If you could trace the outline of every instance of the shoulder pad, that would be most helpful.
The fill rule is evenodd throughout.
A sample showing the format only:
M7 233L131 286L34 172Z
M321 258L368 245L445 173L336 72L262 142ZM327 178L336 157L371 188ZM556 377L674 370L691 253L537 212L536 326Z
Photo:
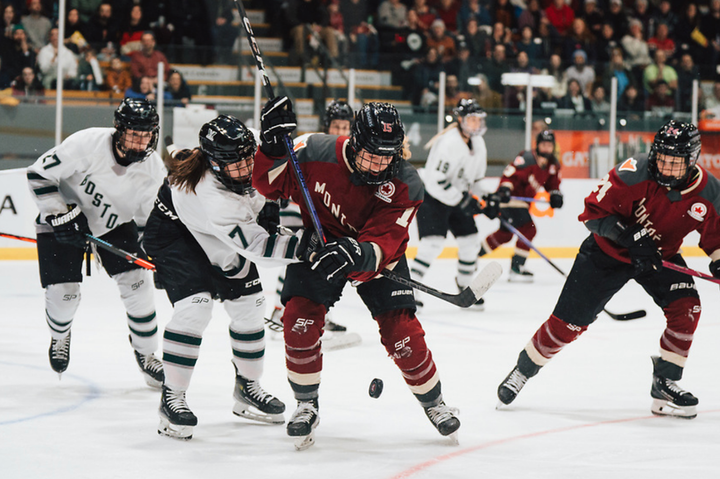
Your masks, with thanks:
M533 153L528 151L523 151L515 158L511 164L517 169L523 169L531 166L537 163Z
M627 159L616 166L615 169L619 177L626 185L630 186L638 184L652 179L649 172L648 165L648 156L644 152L633 157Z
M396 177L396 179L406 184L408 188L408 194L410 201L422 201L424 197L424 185L416 169L407 161L403 160L401 167Z
M337 163L337 159L335 146L338 136L318 133L307 136L304 142L307 145L305 149L307 157L302 161ZM295 145L295 150L301 150L303 146L299 143Z
M716 213L720 215L720 180L719 180L705 169L702 169L703 173L707 175L707 182L704 188L699 194L699 196L708 201L712 203L715 209Z

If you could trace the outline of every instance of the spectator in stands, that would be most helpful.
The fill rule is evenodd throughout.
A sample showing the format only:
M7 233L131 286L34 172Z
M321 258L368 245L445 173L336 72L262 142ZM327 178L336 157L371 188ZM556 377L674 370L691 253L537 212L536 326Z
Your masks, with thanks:
M525 87L511 86L506 86L503 98L503 104L505 108L511 110L520 108L520 104L525 102ZM510 67L509 72L514 73L537 73L537 70L530 65L528 57L525 52L519 52L515 60L514 64Z
M412 8L416 12L417 16L418 26L426 35L429 31L432 23L437 16L435 9L431 7L427 4L427 0L414 0Z
M521 29L521 38L515 45L515 49L519 54L523 52L528 56L531 66L538 67L544 59L541 42L537 41L533 34L533 29L527 25Z
M133 6L130 11L129 17L124 20L119 32L119 43L121 55L129 56L142 49L142 37L144 32L148 29L148 25L143 16L143 10L140 4Z
M467 23L464 33L464 40L468 47L472 59L476 61L480 61L481 57L485 57L486 46L488 39L487 33L483 30L479 29L477 20L474 18L470 18Z
M615 37L613 26L609 23L606 23L602 26L600 38L596 40L596 60L599 64L608 63L611 59L613 50L621 46L621 44Z
M192 96L189 88L181 73L178 70L172 69L168 78L166 92L170 94L172 100L182 103L183 106L188 104Z
M657 50L654 56L655 62L646 67L643 74L643 85L647 93L655 91L655 84L663 80L669 87L667 94L673 94L674 90L678 88L678 78L676 70L671 66L666 64L667 60L667 56L663 50Z
M86 50L82 52L78 62L78 68L77 87L79 90L90 91L97 91L103 83L102 71L101 70L94 50L86 46Z
M634 84L629 84L621 96L619 94L618 106L617 110L619 115L621 115L631 120L637 120L641 118L645 110L645 105L643 100L639 93L638 89Z
M505 48L505 57L513 58L515 55L515 48L512 39L512 31L504 26L500 21L493 24L492 33L488 40L486 48L486 57L490 58L494 51L495 45L503 45Z
M399 30L393 39L391 51L394 53L395 60L391 62L393 66L393 81L397 84L404 85L413 84L414 80L415 70L418 64L423 61L427 50L426 45L427 38L418 25L418 20L416 12L412 9L409 9L407 19L407 26ZM403 92L405 99L413 97L414 93L409 89L404 89Z
M12 82L12 94L15 96L36 96L41 97L45 95L45 89L37 77L33 68L29 67L24 67L21 74Z
M592 95L590 99L591 109L593 113L598 113L605 114L609 113L610 109L610 103L607 101L604 87L600 84L595 84L592 90Z
M540 41L541 46L544 58L548 58L555 52L559 50L562 42L562 37L557 32L547 19L543 18L541 21L536 34L536 41Z
M339 0L331 0L326 6L328 13L329 21L329 25L335 36L341 60L346 58L349 50L348 40L345 34L345 30L343 14L339 11Z
M597 0L586 0L584 6L583 11L580 17L584 20L589 31L593 34L595 38L599 38L601 35L602 26L605 21L603 11L597 7Z
M706 40L707 50L706 48L707 55L704 61L711 66L713 75L717 72L713 71L720 58L720 0L711 0L710 5L710 11L700 20L700 32Z
M127 98L146 99L150 101L156 101L156 90L154 80L152 77L147 76L143 76L137 80L133 80L133 86L125 91L125 97ZM171 100L173 95L166 89L163 96L165 100Z
M570 28L575 17L574 11L565 2L565 0L552 0L552 4L545 9L545 14L548 20L562 37L563 37Z
M28 15L22 17L21 23L26 31L30 46L37 52L47 44L49 37L49 33L52 27L52 24L49 18L43 14L42 4L40 0L29 0L28 7Z
M623 52L621 48L615 48L613 52L611 61L603 76L602 84L604 87L606 92L611 90L611 81L613 77L617 79L617 94L619 98L623 94L625 89L630 85L636 85L635 75L626 67L623 56Z
M624 8L621 0L610 0L609 9L605 15L605 22L609 23L613 26L613 30L615 34L615 39L618 40L626 35L628 28L628 15Z
M394 31L406 26L407 10L408 10L405 4L401 3L400 0L385 0L378 6L377 27Z
M636 19L630 20L629 33L622 38L621 43L626 53L626 61L631 68L644 68L652 62L651 58L649 54L649 47L643 36L642 27L642 23Z
M698 12L697 3L689 2L686 7L683 14L679 19L674 38L678 50L682 52L689 52L693 57L696 62L701 61L708 45L707 39L700 33L701 16Z
M369 13L367 0L340 0L339 7L344 19L345 33L349 41L349 49L352 54L351 65L362 68L378 68L379 44L377 30L370 24L367 21Z
M429 47L424 60L418 64L414 71L413 104L418 105L426 109L433 105L437 105L437 97L439 90L439 76L443 69L443 64L436 49Z
M504 95L505 88L501 81L502 74L508 72L509 68L507 63L506 48L504 44L496 44L493 49L491 58L486 61L483 66L483 71L486 75L489 85L492 90Z
M76 78L78 74L78 60L74 53L62 44L59 45L58 32L58 28L52 28L49 33L49 40L48 44L41 48L38 53L37 60L38 69L42 75L42 84L47 89L52 89L56 87L58 57L60 57L64 88L71 90L77 88Z
M73 8L67 11L64 38L64 45L76 54L79 54L81 49L85 48L87 45L86 34L85 30L86 26L80 19L79 13L77 8Z
M479 64L478 60L472 58L467 44L463 42L459 42L457 56L445 64L445 69L448 75L453 75L457 78L460 91L466 92L470 92L469 79L475 76L479 71ZM458 104L455 101L454 105Z
M591 112L592 107L590 101L582 92L581 86L578 80L574 78L568 80L567 93L564 97L559 100L557 108L574 110L576 115L582 115Z
M527 3L527 8L522 11L518 17L517 24L518 29L522 30L526 26L530 26L534 33L538 30L542 18L546 20L544 12L540 7L540 0L529 0Z
M562 61L560 55L556 54L551 54L548 67L542 70L542 74L554 76L555 81L555 85L549 89L549 94L555 101L565 96L567 92L567 76L565 70L562 65Z
M110 62L110 64L105 73L105 78L104 85L106 89L116 93L121 93L132 87L132 78L130 73L119 57L114 57Z
M677 105L679 111L688 112L692 111L692 103L693 81L700 78L698 67L695 64L691 55L687 52L682 54L680 60L677 71L678 76ZM702 89L698 88L698 92L701 93Z
M573 62L573 56L575 51L580 50L584 51L587 55L588 63L594 63L596 58L595 49L595 38L587 28L584 20L580 18L574 18L570 31L568 31L564 40L563 51L563 60L568 63Z
M218 56L216 62L224 64L232 63L232 49L239 32L239 24L235 23L234 11L237 11L233 0L218 0L213 3L215 9L211 13L211 19L214 23L212 27L212 33L214 44L217 49Z
M584 96L589 96L592 92L592 86L596 78L596 74L592 66L587 65L587 54L582 50L576 50L573 54L573 59L574 63L566 70L567 80L576 79L579 83L583 92Z
M155 86L157 83L158 67L158 63L163 62L164 68L165 78L169 76L170 67L169 63L165 55L161 52L155 49L156 44L153 32L144 32L141 38L142 48L140 51L134 52L131 58L130 68L132 79L138 79L145 76L151 77Z
M651 28L652 21L651 20L652 18L651 9L649 5L648 0L635 0L634 8L630 16L639 20L642 24L644 32L649 32Z
M513 5L511 4L509 0L494 0L493 13L495 22L500 22L507 28L513 30L516 26L515 13Z
M331 60L336 60L339 55L335 34L329 24L329 16L321 0L291 0L287 7L287 18L293 45L290 58L291 65L300 65L305 61L306 41L310 38L315 39L317 34L327 50ZM391 0L397 2L400 0Z
M427 38L427 47L436 49L443 63L449 62L451 60L456 56L457 52L454 39L446 33L445 23L439 18L432 22L430 33Z
M660 117L672 113L675 107L675 100L667 82L661 79L654 83L652 92L647 99L646 104L646 109L651 111Z
M478 0L467 0L461 4L457 17L457 24L459 28L466 27L470 19L475 19L478 25L491 25L493 22L490 13L484 5ZM426 0L419 0L424 2Z
M705 109L711 109L720 111L720 81L716 81L713 85L712 91L710 95L705 98L704 105Z
M4 7L3 11L2 24L2 37L6 39L11 43L13 36L13 30L14 26L19 24L19 20L15 8L12 4L9 4Z
M483 74L478 74L476 78L477 84L474 93L474 97L482 108L489 112L498 110L502 108L502 95L490 88L487 77Z
M436 11L438 18L442 19L448 31L454 33L458 31L457 17L460 7L460 0L439 0L439 4L436 8Z
M446 78L445 110L446 111L452 110L458 103L461 99L471 99L473 96L468 89L462 87L457 76L450 74Z
M676 27L678 23L678 18L672 10L672 5L670 0L661 0L657 8L653 13L651 19L651 30L647 33L654 36L655 30L660 23L665 23L668 27L669 35L674 37Z
M20 75L24 67L28 66L34 68L36 65L36 54L29 44L25 30L21 24L16 24L13 30L13 37L12 42L4 42L6 46L2 47L3 69L7 74L10 80Z
M98 8L102 2L102 0L70 0L68 3L70 8L78 10L79 16L81 21L85 23L89 22L93 15L97 12Z
M674 56L676 47L675 43L672 39L668 37L668 26L664 23L660 23L656 25L655 31L655 35L649 39L647 43L650 54L659 49L665 51L668 58L672 58Z
M98 52L110 45L114 49L115 45L118 41L118 32L119 24L113 16L112 5L107 1L103 1L98 7L95 15L87 23L87 32L86 39L91 46Z
M212 63L214 56L212 45L211 21L208 15L208 11L205 6L206 2L195 0L175 0L171 2L166 2L168 6L165 11L168 27L172 33L171 42L176 61L187 63L198 63L202 65L208 65Z

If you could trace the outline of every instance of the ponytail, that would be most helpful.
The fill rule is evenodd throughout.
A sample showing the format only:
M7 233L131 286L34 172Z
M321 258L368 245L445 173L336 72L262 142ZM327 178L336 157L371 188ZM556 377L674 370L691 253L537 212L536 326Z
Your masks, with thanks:
M208 163L203 152L198 148L191 150L181 150L174 153L168 161L168 165L169 173L168 178L170 185L175 186L187 192L195 193L196 186L201 181L209 167Z

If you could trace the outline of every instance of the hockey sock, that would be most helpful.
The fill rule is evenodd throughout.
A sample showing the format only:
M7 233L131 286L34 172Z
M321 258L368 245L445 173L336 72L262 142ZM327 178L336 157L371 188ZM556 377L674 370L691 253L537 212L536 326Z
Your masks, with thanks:
M229 330L233 355L232 361L238 373L249 380L258 380L262 375L263 371L265 347L265 334L263 317L265 308L264 296L261 292L247 296L245 296L232 300L223 301L224 307L231 319Z
M667 320L667 325L660 340L660 345L661 357L666 361L677 364L680 368L685 365L701 313L701 308L699 299L694 297L684 297L672 302L663 309ZM674 379L668 376L663 376L672 379Z
M660 377L670 379L676 381L680 380L682 378L683 370L684 368L678 365L664 359L655 357L653 360L653 374Z
M294 396L297 401L309 401L313 400L317 401L319 396L319 383L306 385L301 385L289 380L289 383L293 392Z
M152 353L158 349L158 330L154 304L154 288L151 276L146 270L135 269L112 276L120 292L121 299L126 309L131 340L134 349L145 356Z
M285 312L283 316L283 330L285 345L288 379L293 383L303 386L319 384L322 367L322 355L320 339L322 332L326 310L325 306L302 297L293 297L287 302Z
M535 364L539 366L544 366L563 348L582 334L587 328L587 326L580 326L567 323L552 314L549 319L537 330L526 347L525 350L530 360Z
M56 340L60 340L66 337L70 331L73 319L79 305L81 298L80 287L80 283L61 283L48 285L45 291L46 320L50 331L51 337Z
M416 256L411 266L411 276L417 280L421 280L424 276L432 263L442 251L445 239L444 237L435 235L422 238L419 243Z
M456 237L456 241L458 245L458 263L456 279L457 284L460 289L467 287L472 281L474 273L477 269L477 252L479 244L479 236L477 233L469 235Z
M428 392L422 394L414 393L415 396L423 407L432 407L438 405L442 400L441 383L438 379L435 384Z

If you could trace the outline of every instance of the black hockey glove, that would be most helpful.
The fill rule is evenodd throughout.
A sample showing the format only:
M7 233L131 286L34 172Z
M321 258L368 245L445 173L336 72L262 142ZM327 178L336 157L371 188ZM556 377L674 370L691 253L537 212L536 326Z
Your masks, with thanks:
M48 215L44 220L52 226L55 237L59 243L75 246L79 248L84 249L87 243L86 234L91 232L89 228L87 218L77 205L71 204L68 212L61 215Z
M302 230L300 240L298 243L295 254L296 258L302 261L310 262L314 258L314 254L320 250L320 237L315 231L309 230Z
M627 248L630 256L631 262L634 268L636 276L660 271L662 267L662 255L656 246L654 242L645 228L639 224L635 224L626 228L618 237L617 243Z
M287 96L282 96L268 101L263 108L261 116L261 141L260 150L268 156L277 157L283 157L286 151L283 137L293 132L297 126L297 121L296 116L292 109L292 104L290 100Z
M280 221L280 205L274 201L267 200L264 206L258 215L257 220L258 225L262 227L270 234L277 234Z
M499 187L496 193L501 203L508 203L511 199L511 191L508 187L502 186L500 187Z
M563 196L561 192L557 190L554 190L550 192L550 204L551 208L562 208L563 204Z
M500 211L500 207L501 199L497 193L493 193L485 196L484 199L486 204L482 212L490 219L494 219L498 217Z
M312 269L321 273L326 280L332 284L339 285L343 284L348 274L352 272L361 271L367 271L375 267L376 260L374 249L370 243L360 243L356 240L352 238L344 237L328 244L319 250L313 258L312 265Z
M465 192L458 206L464 215L472 216L483 213L483 209L477 199L467 192Z
M720 260L716 260L716 261L711 262L709 266L710 273L711 273L713 277L718 278L720 278Z

